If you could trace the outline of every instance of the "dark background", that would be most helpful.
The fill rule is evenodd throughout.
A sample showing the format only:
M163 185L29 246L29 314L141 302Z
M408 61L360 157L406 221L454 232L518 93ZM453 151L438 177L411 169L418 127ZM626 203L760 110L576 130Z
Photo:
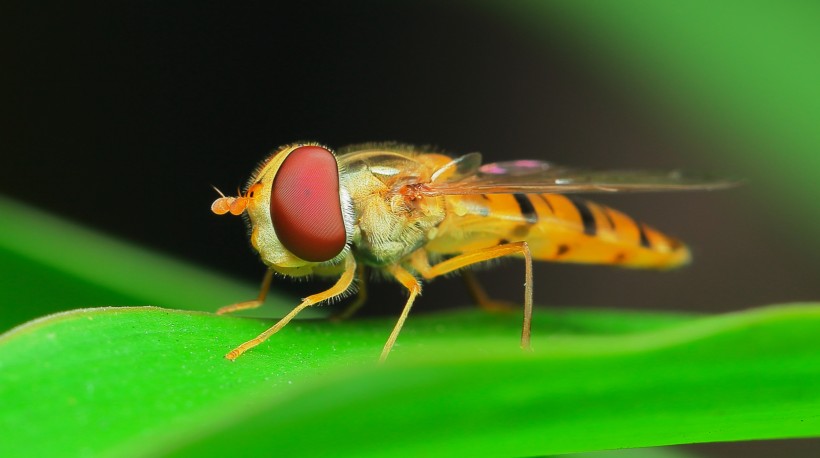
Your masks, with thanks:
M456 4L356 4L236 6L218 2L190 4L120 3L85 6L20 4L7 16L10 48L4 98L0 192L131 241L256 283L265 270L249 247L244 228L238 219L216 217L209 212L214 184L229 192L244 182L255 165L276 145L309 138L336 147L359 142L392 140L417 144L432 144L456 154L481 150L487 160L540 158L563 164L602 168L648 167L685 168L737 175L740 169L725 159L727 144L712 141L680 114L667 109L644 90L639 75L626 78L607 62L579 53L570 30L558 23L535 31L489 9ZM535 299L542 304L715 311L818 297L820 289L812 280L800 245L790 240L782 222L770 221L754 205L754 186L716 193L609 196L604 201L689 242L695 257L693 266L671 273L629 271L603 267L538 264ZM491 293L512 300L520 300L523 269L514 261L483 276ZM417 310L467 302L458 281L431 282ZM397 313L403 301L398 286L387 285L387 294L375 293L375 305L364 313ZM276 285L304 295L325 285Z
M652 97L638 74L627 77L606 60L580 52L572 28L553 23L535 31L490 8L456 3L385 4L370 2L301 6L295 4L120 2L85 5L71 3L4 5L5 54L0 162L0 192L116 236L255 283L265 270L250 248L240 219L212 216L208 207L216 197L212 184L232 193L274 146L308 138L336 147L352 143L392 140L417 144L432 144L456 154L480 150L488 161L534 157L564 164L601 168L685 168L737 175L745 169L727 159L731 144L711 138L693 122ZM693 266L671 273L631 271L602 267L544 264L536 265L535 301L545 305L724 311L778 302L816 299L820 293L802 243L790 237L789 223L772 219L755 204L755 176L743 188L713 193L610 196L602 200L689 242L695 257ZM523 267L509 260L504 267L480 274L496 297L520 301ZM428 285L415 313L469 302L458 280L439 280ZM365 313L397 314L404 300L398 285L378 286ZM275 287L303 295L323 289L324 284L277 283Z

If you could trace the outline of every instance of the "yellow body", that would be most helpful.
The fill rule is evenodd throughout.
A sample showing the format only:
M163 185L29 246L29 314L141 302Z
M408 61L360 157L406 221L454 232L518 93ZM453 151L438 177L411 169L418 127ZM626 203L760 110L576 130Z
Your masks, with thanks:
M619 211L561 193L691 190L719 189L734 183L690 176L675 172L593 172L561 167L539 161L511 161L482 165L480 155L473 153L457 158L398 145L363 145L346 148L334 156L338 169L339 203L344 222L345 247L333 258L322 262L305 261L289 251L280 241L271 218L271 193L279 171L288 155L307 144L294 144L281 147L256 169L242 196L218 198L211 207L215 214L246 214L251 227L251 242L269 268L258 299L222 307L218 314L258 307L264 299L274 272L290 276L319 275L339 277L330 289L310 296L264 333L229 352L226 357L232 360L280 330L304 308L345 295L355 289L358 276L359 304L364 300L364 265L381 270L404 286L410 292L405 307L383 349L382 360L387 357L421 288L421 279L428 280L482 262L506 256L521 256L525 262L524 320L521 338L521 348L529 348L532 305L532 260L618 265L623 267L664 269L673 268L689 262L689 251L682 243L634 220ZM477 300L489 307L491 302L476 285L472 288Z
M451 161L450 157L433 153L417 153L400 149L390 151L381 148L372 151L360 150L338 156L347 177L345 181L354 203L357 230L353 240L353 252L362 262L374 266L383 266L409 259L414 250L424 250L435 258L469 252L511 242L527 241L534 260L619 265L624 267L665 269L685 264L689 259L689 252L683 244L613 209L580 199L558 194L498 194L423 196L410 203L398 191L409 179L425 182L437 170Z

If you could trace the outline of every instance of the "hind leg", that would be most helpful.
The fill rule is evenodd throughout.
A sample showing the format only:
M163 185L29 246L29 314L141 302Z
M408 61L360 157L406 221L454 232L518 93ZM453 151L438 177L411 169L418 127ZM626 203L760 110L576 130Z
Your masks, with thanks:
M499 312L506 313L515 311L519 305L512 302L494 299L489 296L486 291L481 285L474 271L469 269L464 269L460 273L467 287L469 295L481 309L491 312Z
M522 241L499 245L458 255L432 266L428 262L426 252L418 250L411 259L411 265L426 279L431 279L474 264L509 255L521 255L525 258L524 311L521 339L521 348L530 350L533 293L532 282L532 258L528 244Z

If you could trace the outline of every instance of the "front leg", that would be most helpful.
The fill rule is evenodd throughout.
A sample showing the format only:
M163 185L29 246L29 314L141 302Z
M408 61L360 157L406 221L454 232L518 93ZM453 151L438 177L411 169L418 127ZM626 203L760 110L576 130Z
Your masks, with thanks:
M233 361L248 350L260 344L280 330L300 312L307 307L338 296L343 294L351 287L356 271L356 262L351 254L345 260L345 269L338 281L332 287L325 291L304 298L302 302L288 314L282 318L273 326L256 337L240 345L224 356L228 359Z
M247 301L233 304L222 307L215 312L218 315L239 311L258 308L262 305L270 288L274 272L274 269L268 268L262 282L259 294L256 300Z
M332 321L343 321L348 319L354 315L367 301L367 272L366 267L362 264L360 264L357 271L357 284L358 288L357 295L353 302L345 308L345 310L331 318Z

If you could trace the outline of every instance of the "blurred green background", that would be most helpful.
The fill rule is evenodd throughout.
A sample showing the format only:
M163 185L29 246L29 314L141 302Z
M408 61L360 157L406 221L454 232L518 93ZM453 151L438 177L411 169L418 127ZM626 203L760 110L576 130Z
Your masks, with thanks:
M94 248L60 245L75 228L39 218L13 203L0 205L0 304L5 326L55 310L84 306L151 304L176 306L173 284L165 297L140 297L137 278L133 293L125 295L83 286L90 275L111 273L106 263L145 251L161 252L248 283L235 291L251 291L264 270L250 249L241 222L209 214L213 184L227 190L242 184L258 160L278 144L309 138L336 147L355 142L392 140L437 146L456 154L480 150L488 160L538 158L564 164L604 168L686 168L743 177L744 187L716 193L613 196L602 200L690 243L695 257L693 266L673 273L638 272L586 266L544 265L536 266L536 302L543 304L717 312L820 297L815 269L820 259L820 207L816 203L820 142L820 6L814 3L532 2L459 3L335 3L240 5L205 3L64 4L59 2L2 5L8 25L0 32L10 47L0 115L7 132L0 136L0 193L129 242L93 253ZM493 295L517 301L523 268L514 262L481 275ZM464 304L468 298L449 280L431 283L415 313ZM402 302L400 288L389 284L375 288L368 314L397 314ZM325 284L277 284L277 291L304 296ZM730 453L742 445L725 445L705 453ZM120 285L130 277L126 271L112 275ZM213 278L192 276L189 288ZM205 309L223 299L208 296ZM165 259L156 258L159 279ZM817 446L797 441L787 447Z

